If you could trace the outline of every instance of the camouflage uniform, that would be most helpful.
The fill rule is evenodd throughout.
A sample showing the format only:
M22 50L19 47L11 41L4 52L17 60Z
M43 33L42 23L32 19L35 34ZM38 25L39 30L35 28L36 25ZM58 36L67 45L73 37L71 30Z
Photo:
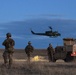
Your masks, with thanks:
M12 58L14 51L14 47L13 47L15 44L14 40L11 38L10 39L11 35L12 34L8 33L6 34L7 38L7 40L6 38L2 44L4 47L5 45L5 50L3 54L4 62L5 66L8 62L8 58L9 60L9 67L11 67L13 61Z
M30 41L29 41L27 46L25 47L25 51L27 55L28 59L29 63L30 62L30 58L31 54L32 53L34 49L33 46L32 46Z
M53 60L54 49L53 48L51 44L49 44L49 48L48 46L47 50L49 62L52 60Z

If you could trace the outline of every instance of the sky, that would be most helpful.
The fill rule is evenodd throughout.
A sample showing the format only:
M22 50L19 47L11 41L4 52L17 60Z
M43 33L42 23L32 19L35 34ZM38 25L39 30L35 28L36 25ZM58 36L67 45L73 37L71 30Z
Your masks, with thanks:
M24 20L30 18L28 19L35 17L39 17L37 15L46 15L50 16L50 18L54 16L54 18L56 14L57 17L63 18L74 19L76 19L75 15L76 16L75 12L76 14L75 6L76 8L76 0L0 0L0 23L5 22L15 21L19 21ZM31 15L35 15L36 16L29 16Z
M37 48L45 48L47 47L50 40L53 39L54 41L53 43L52 41L51 41L54 45L58 45L57 44L57 43L55 44L55 40L56 41L58 40L56 39L61 39L66 36L66 35L63 35L64 32L66 31L67 34L69 33L68 32L70 33L72 27L75 28L76 26L75 27L76 21L75 23L76 19L76 9L75 11L76 4L76 0L0 0L0 36L1 40L0 41L0 45L5 38L5 34L8 32L11 32L13 37L14 38L16 42L16 46L14 47L19 48L23 48L28 44L26 43L30 40L32 41L34 46ZM50 26L48 25L52 24L52 27L56 30L60 31L62 33L63 37L62 35L62 38L58 38L55 39L44 36L35 36L30 33L30 28L33 28L37 33L38 31L45 32L47 30L49 30L48 26ZM69 25L69 30L66 29L65 31L64 30L63 28L68 28ZM1 48L5 48L1 45L0 46ZM59 45L63 42L62 41L58 43L60 44ZM74 35L75 38L75 35L73 34L71 32L71 35ZM54 25L57 24L56 26ZM38 43L37 45L35 44ZM44 25L44 29L43 27ZM40 39L40 43L39 41ZM63 29L60 29L61 28ZM70 36L67 36L68 37Z

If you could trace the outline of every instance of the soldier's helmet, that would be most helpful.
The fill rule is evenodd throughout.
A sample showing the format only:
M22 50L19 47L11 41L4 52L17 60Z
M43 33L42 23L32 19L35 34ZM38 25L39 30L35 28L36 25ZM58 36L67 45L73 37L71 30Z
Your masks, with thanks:
M6 35L7 37L11 37L11 33L7 33Z
M28 44L31 44L31 41L29 41Z
M52 46L51 42L49 45L50 46Z

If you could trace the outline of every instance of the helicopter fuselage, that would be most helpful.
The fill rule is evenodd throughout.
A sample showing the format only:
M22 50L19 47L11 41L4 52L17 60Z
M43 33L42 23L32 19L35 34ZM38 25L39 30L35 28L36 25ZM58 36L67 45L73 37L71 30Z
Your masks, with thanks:
M59 34L58 31L52 31L52 27L50 31L45 31L45 33L35 33L35 32L31 30L31 33L37 35L42 35L46 36L55 37L61 36L60 32Z

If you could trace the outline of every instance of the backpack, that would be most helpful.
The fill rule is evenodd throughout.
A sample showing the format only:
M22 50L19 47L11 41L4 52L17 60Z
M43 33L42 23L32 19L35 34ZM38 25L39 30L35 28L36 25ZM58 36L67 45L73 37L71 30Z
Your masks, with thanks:
M6 41L8 41L8 48L7 49L8 53L14 53L14 49L10 42L11 40L12 44L14 42L10 39Z
M26 46L25 50L26 54L32 52L33 52L34 48L33 50L33 47L28 45L29 46Z
M8 48L8 53L14 53L14 48L10 48L12 47Z

